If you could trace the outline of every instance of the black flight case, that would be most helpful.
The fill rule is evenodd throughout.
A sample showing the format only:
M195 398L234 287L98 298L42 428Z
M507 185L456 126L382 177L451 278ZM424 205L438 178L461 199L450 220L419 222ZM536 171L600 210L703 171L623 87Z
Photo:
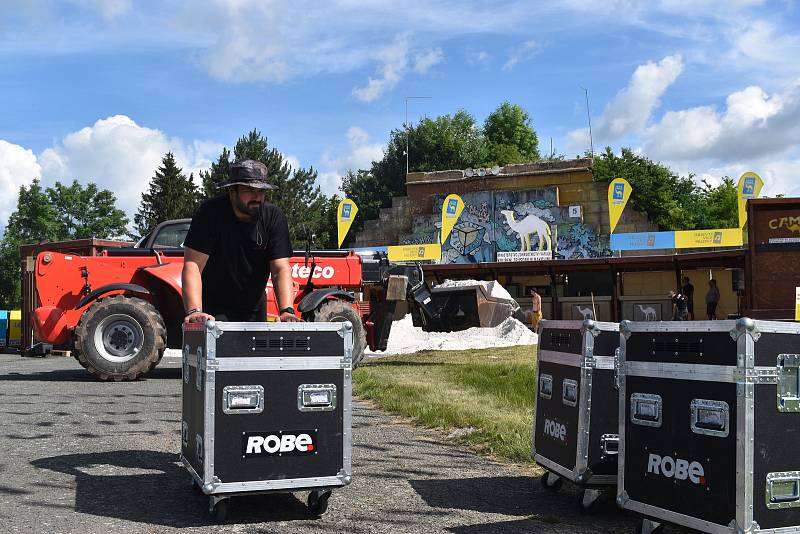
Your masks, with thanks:
M257 323L208 321L204 324L184 324L182 424L181 460L198 488L209 497L209 512L220 521L228 514L228 497L261 493L309 491L308 504L313 516L325 513L331 490L349 484L352 479L351 454L351 390L353 331L351 323L283 322Z
M760 321L744 318L734 321L660 322L625 322L621 323L619 422L620 447L617 503L622 507L645 516L639 532L646 533L660 529L663 523L677 524L708 533L800 533L800 399L798 395L800 360L800 324Z
M581 487L578 502L583 512L595 511L603 488L613 486L617 479L618 426L617 417L617 392L615 378L616 353L620 342L619 323L588 321L560 321L553 320L541 322L537 367L537 392L532 437L532 458L547 471L540 480L545 489L557 490L565 478Z

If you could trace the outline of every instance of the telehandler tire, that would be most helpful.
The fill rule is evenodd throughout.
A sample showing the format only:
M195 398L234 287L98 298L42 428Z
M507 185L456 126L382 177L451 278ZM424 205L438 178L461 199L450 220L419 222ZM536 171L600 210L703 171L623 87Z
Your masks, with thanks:
M314 322L340 322L349 321L353 326L353 344L352 365L354 369L360 364L364 356L364 352L366 345L366 336L364 327L360 316L358 312L350 303L340 300L328 300L317 309L314 315Z
M75 331L76 358L82 366L102 381L120 381L135 380L152 370L160 360L166 346L166 328L162 317L153 305L142 299L120 295L115 295L97 301L84 312L79 321Z

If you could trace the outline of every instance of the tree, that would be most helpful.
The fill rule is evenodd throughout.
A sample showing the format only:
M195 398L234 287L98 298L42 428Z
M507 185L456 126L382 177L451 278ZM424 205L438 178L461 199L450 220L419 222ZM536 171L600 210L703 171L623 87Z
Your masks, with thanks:
M158 168L150 183L149 190L142 194L142 200L139 208L134 218L136 229L140 236L144 236L158 224L166 220L173 219L191 217L197 205L200 195L191 175L187 178L178 166L172 153L168 152L162 159L162 166Z
M19 246L23 244L35 243L47 240L54 241L59 239L59 225L56 212L49 200L47 192L43 190L38 180L34 180L29 187L20 186L17 209L9 218L0 247L0 303L4 309L20 309L20 259Z
M127 233L128 220L124 212L116 207L114 194L107 190L99 190L96 184L90 183L83 187L75 179L70 186L65 186L58 182L52 187L47 189L48 198L57 215L59 239L72 239L97 238L106 239L124 237Z
M636 154L630 148L622 148L620 156L615 155L611 147L606 147L604 152L595 157L593 164L594 181L609 182L618 177L624 178L631 184L633 191L630 200L631 206L636 210L648 215L649 220L664 230L689 229L697 228L698 218L698 197L696 187L691 177L681 177L672 172L668 167Z
M519 105L504 102L485 119L483 129L487 150L488 163L503 165L514 163L525 163L539 160L538 137L531 124L530 116Z
M203 198L211 198L219 194L219 185L228 179L230 172L230 151L224 146L223 150L216 163L212 163L210 171L201 171L199 173L202 183L202 194Z
M700 216L698 220L698 227L710 229L738 227L738 194L736 186L732 178L725 176L717 187L711 186L706 180L702 180L702 185L699 189L699 196Z

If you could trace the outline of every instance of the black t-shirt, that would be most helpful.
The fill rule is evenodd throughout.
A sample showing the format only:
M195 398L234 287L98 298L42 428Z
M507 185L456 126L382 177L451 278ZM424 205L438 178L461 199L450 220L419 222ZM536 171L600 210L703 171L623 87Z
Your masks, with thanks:
M673 304L675 304L677 308L678 313L688 312L688 300L686 296L681 294L677 294L672 300Z
M194 216L183 245L210 256L202 273L202 284L203 310L211 314L225 314L229 320L239 320L256 312L262 317L265 313L265 289L270 272L269 261L292 256L293 252L286 218L279 208L267 202L263 203L258 221L242 222L236 216L226 193L208 200L201 204Z

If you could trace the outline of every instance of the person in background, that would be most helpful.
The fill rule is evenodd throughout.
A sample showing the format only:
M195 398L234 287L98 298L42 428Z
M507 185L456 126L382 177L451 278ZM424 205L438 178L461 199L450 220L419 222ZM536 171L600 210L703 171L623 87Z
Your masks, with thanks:
M683 285L681 289L681 293L686 297L688 309L688 320L695 320L694 311L693 301L694 297L694 286L692 285L688 276L683 276L682 281Z
M717 320L716 311L720 298L720 293L715 279L709 279L709 288L706 294L705 298L707 309L707 316L708 320Z
M677 321L685 321L689 320L688 304L688 300L686 296L676 291L670 290L669 295L672 301L672 320Z
M542 304L541 296L537 292L536 288L531 289L531 303L532 317L531 315L532 328L534 332L538 332L538 325L542 318L541 304Z

